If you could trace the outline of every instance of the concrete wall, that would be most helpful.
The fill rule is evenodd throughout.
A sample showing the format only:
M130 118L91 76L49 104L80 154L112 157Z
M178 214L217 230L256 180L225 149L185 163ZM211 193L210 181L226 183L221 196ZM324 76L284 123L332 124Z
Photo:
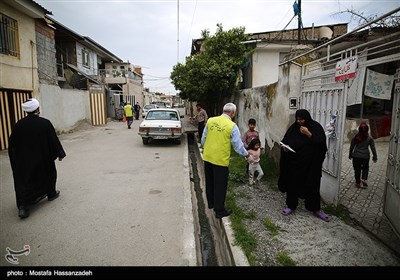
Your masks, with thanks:
M57 131L62 132L68 131L76 127L83 120L90 120L90 106L89 93L88 91L68 89L62 89L57 86L52 85L40 84L40 91L41 116L49 119L52 123Z
M287 53L291 51L292 46L277 44L258 43L255 52L252 56L252 87L258 87L270 84L277 82L279 77L279 73L280 53Z
M296 109L289 109L289 97L300 97L300 81L301 67L295 64L286 64L279 68L279 82L261 87L243 90L240 92L239 97L235 100L237 107L237 123L241 132L242 133L248 129L247 123L249 118L254 118L257 122L256 130L260 132L260 138L267 153L276 158L279 151L277 143L282 139L287 129L294 121L294 116Z
M2 54L0 54L0 87L6 88L32 91L34 97L38 97L38 92L39 82L37 70L36 45L35 20L0 1L0 9L3 14L17 21L18 27L19 47L20 57L16 57Z

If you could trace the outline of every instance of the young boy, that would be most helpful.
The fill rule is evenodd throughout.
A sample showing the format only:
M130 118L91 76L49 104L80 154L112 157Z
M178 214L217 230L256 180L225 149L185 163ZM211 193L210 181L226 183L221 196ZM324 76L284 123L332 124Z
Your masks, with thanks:
M256 120L252 118L248 120L248 129L242 136L242 141L246 149L248 149L248 147L251 141L256 138L259 138L259 132L255 130L256 126Z
M242 136L242 141L246 150L248 150L249 145L253 139L259 139L259 132L255 130L256 126L256 120L252 118L248 120L248 129ZM249 165L249 163L247 163L246 168L246 175L248 175Z

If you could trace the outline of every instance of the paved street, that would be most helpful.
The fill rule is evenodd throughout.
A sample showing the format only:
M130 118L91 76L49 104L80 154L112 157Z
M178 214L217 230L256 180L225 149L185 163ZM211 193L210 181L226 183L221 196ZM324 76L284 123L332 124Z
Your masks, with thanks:
M43 199L31 212L31 216L21 221L17 214L11 171L7 151L0 152L1 173L0 196L0 248L5 256L7 248L18 251L23 249L24 245L30 245L30 254L17 257L19 265L26 266L189 266L196 265L195 246L186 141L186 137L182 137L182 144L162 143L144 146L137 133L140 120L135 120L129 131L125 123L112 121L104 127L94 127L84 124L79 131L59 136L68 156L61 162L57 161L58 175L58 188L61 192L60 197L52 202ZM0 266L11 265L4 257L0 257Z

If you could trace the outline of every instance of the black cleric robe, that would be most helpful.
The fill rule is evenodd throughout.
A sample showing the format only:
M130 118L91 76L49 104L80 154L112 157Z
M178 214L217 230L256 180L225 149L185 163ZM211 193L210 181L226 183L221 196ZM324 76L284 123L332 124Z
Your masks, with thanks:
M54 193L57 177L55 161L58 157L62 158L66 156L65 152L60 142L53 125L50 121L30 112L27 116L17 122L13 129L9 139L9 146L8 151L13 174L17 205L18 208L30 205L36 202L48 194Z

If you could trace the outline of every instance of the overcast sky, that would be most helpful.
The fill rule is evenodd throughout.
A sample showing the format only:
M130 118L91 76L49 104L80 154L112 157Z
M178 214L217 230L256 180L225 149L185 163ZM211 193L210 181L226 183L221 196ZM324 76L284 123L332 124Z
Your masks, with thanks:
M221 23L225 31L238 27L245 27L245 33L254 33L281 30L288 24L294 15L293 8L294 0L156 0L33 0L53 13L53 18L80 35L89 37L123 60L142 67L142 71L144 75L144 86L152 91L175 95L176 91L170 81L169 77L173 67L178 62L185 63L185 57L190 55L191 40L201 38L201 30L209 29L211 36L215 33L217 24ZM382 15L400 6L400 0L302 0L302 18L304 27L349 22L349 13L340 13L350 8L362 12L365 16L374 15ZM297 16L291 22L287 29L297 29ZM356 26L354 22L350 29Z

